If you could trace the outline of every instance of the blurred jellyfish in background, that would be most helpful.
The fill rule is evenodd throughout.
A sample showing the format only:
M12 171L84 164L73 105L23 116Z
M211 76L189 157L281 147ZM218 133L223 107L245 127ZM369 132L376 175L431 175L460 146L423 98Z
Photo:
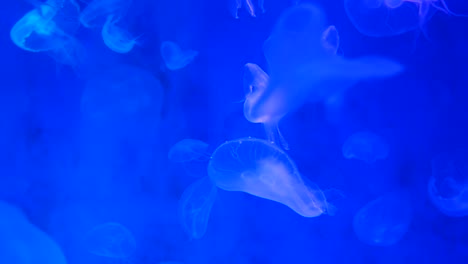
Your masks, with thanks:
M139 44L137 41L138 37L134 37L126 30L116 25L116 24L120 20L113 15L109 15L103 27L101 32L103 40L106 46L113 51L117 53L121 53L122 54L130 52L134 47L134 46Z
M257 15L257 8L263 13L265 12L264 5L264 0L228 0L229 2L229 8L230 12L235 19L239 19L239 10L243 9L247 12L249 16L254 17L258 16ZM258 6L258 7L255 7L254 1L255 2L257 2Z
M453 217L462 217L468 215L468 153L463 150L460 150L449 153L443 153L433 158L432 163L432 174L429 180L428 187L428 194L430 199L436 208L445 215Z
M184 171L189 175L195 177L200 177L206 175L206 167L208 163L210 156L208 149L209 145L203 141L191 139L183 139L175 144L171 147L168 153L168 159L172 162L178 165L183 167Z
M193 50L182 50L179 45L173 42L169 41L165 41L161 43L160 52L163 60L167 68L172 71L181 69L185 67L193 61L198 54L198 52Z
M96 226L85 234L84 243L88 252L98 256L116 259L122 259L122 260L130 258L135 253L137 245L136 241L132 233L124 226L118 223L112 222L107 223Z
M379 160L383 160L387 158L389 153L389 147L385 140L379 136L371 132L357 132L348 137L348 138L343 145L342 148L343 157L347 159L355 159L363 161L367 163L371 164Z
M199 179L186 188L179 201L179 212L180 222L185 232L193 239L199 239L203 237L206 232L211 211L217 195L217 187L210 181L209 177L204 177Z
M334 26L325 27L325 16L319 7L308 4L300 4L285 11L281 16L269 38L265 41L263 49L268 65L270 78L257 66L248 63L245 68L248 73L249 78L244 78L244 87L248 87L246 98L249 98L248 106L244 108L244 115L249 122L264 124L267 134L267 139L280 145L287 149L287 145L279 132L278 125L280 121L286 114L295 111L307 102L323 101L342 92L359 81L380 78L388 78L402 72L402 66L394 61L378 57L364 57L356 59L346 59L336 54L339 43L339 37L338 32ZM264 81L268 79L268 84Z
M435 12L440 11L448 15L461 16L451 11L444 0L344 0L345 9L348 17L359 32L365 35L375 37L382 37L398 35L418 28L422 30L427 22L431 19Z
M79 20L84 27L89 28L99 27L103 27L107 20L109 15L112 15L117 18L124 17L132 3L132 0L92 0L86 6L80 14Z
M393 193L388 193L368 203L355 214L353 222L353 227L356 235L360 241L369 245L378 246L390 246L399 242L407 232L409 228L413 214L408 195L404 192L395 192Z
M19 264L36 263L66 264L67 262L63 253L59 246L45 233L29 222L21 210L3 201L0 201L0 232L1 236L0 241L0 263L12 263Z
M305 217L316 217L326 213L333 214L335 210L333 205L329 204L322 190L315 184L302 177L299 173L294 163L285 152L273 144L267 141L253 138L243 138L225 142L221 145L213 152L208 168L208 174L217 187L227 191L241 191L256 196L281 203L289 207L297 213Z

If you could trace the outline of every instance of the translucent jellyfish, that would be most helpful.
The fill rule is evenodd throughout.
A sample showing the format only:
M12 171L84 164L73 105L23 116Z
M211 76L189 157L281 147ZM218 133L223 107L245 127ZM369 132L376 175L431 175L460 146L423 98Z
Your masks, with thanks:
M0 201L0 229L0 234L2 234L0 238L0 263L7 263L23 264L34 263L66 264L67 262L64 255L58 245L45 233L30 223L24 215L21 210L7 203Z
M441 154L435 157L432 161L432 175L429 180L428 188L428 192L430 199L436 208L444 214L453 217L462 217L468 215L468 155L466 151L459 150L454 152Z
M194 58L198 55L198 52L193 50L182 50L176 43L169 41L165 41L161 43L160 50L162 58L166 66L170 70L176 70L181 69L185 67L192 62Z
M209 160L210 154L208 150L209 145L203 141L191 139L183 139L172 146L168 154L168 159L173 162L181 165L184 169L186 173L192 176L197 177L206 175L206 167Z
M162 102L162 87L158 79L149 72L139 68L129 65L121 64L113 67L88 80L84 89L81 100L81 112L84 119L99 124L109 124L106 122L116 122L124 124L129 123L124 121L141 120L138 118L151 118L150 115L154 116L158 114L160 110Z
M140 45L137 41L138 37L134 37L126 30L116 25L119 20L113 15L109 15L102 29L101 34L104 42L106 46L114 52L123 54L131 51L135 45Z
M418 28L422 29L437 10L450 15L461 16L452 12L448 7L444 0L345 0L344 3L346 12L349 18L358 31L365 35L376 37L380 37L398 35Z
M301 177L295 165L286 153L275 145L267 141L253 138L243 138L222 143L213 153L208 168L208 174L212 181L220 188L227 191L241 191L256 196L281 203L289 207L299 214L305 217L315 217L325 213L333 214L334 208L327 200L323 192L319 189L317 185Z
M110 222L96 226L85 234L84 242L88 252L98 256L119 259L126 259L132 256L136 250L136 241L132 233L124 226L118 223Z
M345 142L342 147L342 151L344 158L349 159L354 159L361 160L365 162L370 164L375 162L378 160L383 160L387 158L389 153L389 147L385 140L379 136L371 132L357 132L350 136Z
M277 23L271 35L264 43L264 53L268 63L269 77L256 65L249 64L245 66L246 75L250 78L244 78L244 87L258 88L249 90L245 98L250 97L254 100L249 100L246 118L251 122L264 124L268 134L278 138L268 137L270 141L285 145L278 131L278 124L285 115L296 110L306 102L324 101L331 97L341 93L351 86L360 81L365 80L391 77L402 71L402 66L390 60L378 57L365 57L354 59L346 59L336 54L339 43L338 32L334 26L325 27L325 20L323 12L318 8L309 4L300 4L285 11ZM244 116L246 113L246 109L244 104ZM264 84L267 79L269 84Z
M123 17L131 5L132 0L93 0L88 4L80 14L79 20L83 26L88 28L97 27L101 27L105 24L107 20L109 15L113 15L116 17Z
M10 32L10 37L14 44L20 48L32 52L40 52L58 50L70 41L73 33L77 30L79 24L77 18L79 11L79 7L73 0L64 0L62 4L58 5L55 1L47 1L47 3L40 5L35 9L29 12L20 19L12 28Z
M403 193L391 193L380 197L370 202L363 207L354 215L353 226L355 233L360 241L369 245L378 246L390 246L395 244L400 241L408 230L412 217L412 212L407 195Z
M252 17L256 17L256 9L254 3L250 0L229 0L229 8L231 13L235 19L239 18L238 14L240 9L244 8L247 13ZM258 0L257 3L262 13L266 12L265 11L264 6L264 0Z
M217 194L217 187L212 183L208 177L203 177L192 184L184 191L179 201L179 215L181 224L185 232L193 239L199 239L203 237L207 230L208 222L212 207L215 201Z

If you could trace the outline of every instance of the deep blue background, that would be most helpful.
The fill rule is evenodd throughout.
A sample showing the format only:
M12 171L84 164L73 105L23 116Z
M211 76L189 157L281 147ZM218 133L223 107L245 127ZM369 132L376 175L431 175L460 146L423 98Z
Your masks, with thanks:
M335 24L340 34L342 54L350 58L366 55L383 55L405 64L406 71L397 77L383 81L362 82L348 90L339 113L330 114L321 103L307 104L283 120L280 126L290 145L289 154L303 174L325 189L334 188L341 190L347 197L337 204L337 215L306 219L283 205L242 193L220 191L212 210L206 235L201 240L190 240L178 223L177 202L185 188L194 180L167 160L167 153L172 145L183 138L193 138L208 142L212 150L224 141L247 136L264 138L263 127L245 120L240 102L244 96L242 85L243 64L251 61L266 68L262 45L282 11L293 4L286 0L265 0L266 13L252 19L242 10L238 21L230 17L227 0L135 0L127 17L129 27L136 35L143 34L142 45L122 56L105 48L98 31L80 28L75 35L89 54L84 63L75 70L42 53L32 53L19 49L10 40L9 30L32 6L26 0L3 1L0 10L0 77L0 197L22 208L33 223L46 232L61 246L70 263L109 263L81 251L78 237L91 222L119 221L133 231L138 242L136 263L158 263L164 261L180 261L184 263L468 263L468 219L444 217L431 203L427 194L427 183L431 173L431 159L439 153L468 147L468 18L455 17L437 12L427 24L428 39L414 32L388 38L363 37L347 19L342 0L312 1L323 6L330 24ZM141 163L129 161L124 180L116 181L112 186L94 185L93 166L77 174L75 165L82 157L77 154L81 94L87 80L103 69L117 63L126 63L145 69L161 81L164 93L162 109L156 114L158 128L154 134L134 132L133 138L144 138L131 146L133 153L146 152ZM414 215L409 231L398 244L388 247L371 247L359 241L353 231L352 218L358 209L381 194L399 187L410 190ZM359 130L371 130L385 138L391 146L390 156L384 161L368 167L342 158L341 147L348 136ZM200 53L187 68L172 72L164 69L158 46L165 40L177 42L183 47L196 50ZM113 189L121 187L132 189L119 194L101 195L101 188ZM459 13L468 12L468 5L446 1Z

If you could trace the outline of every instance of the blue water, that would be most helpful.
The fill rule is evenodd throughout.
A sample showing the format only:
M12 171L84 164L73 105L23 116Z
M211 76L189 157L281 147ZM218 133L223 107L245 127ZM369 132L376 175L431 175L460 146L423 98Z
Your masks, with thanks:
M71 264L242 263L468 263L468 48L468 5L460 0L376 1L354 0L264 0L184 0L14 0L2 2L0 25L0 78L0 264Z

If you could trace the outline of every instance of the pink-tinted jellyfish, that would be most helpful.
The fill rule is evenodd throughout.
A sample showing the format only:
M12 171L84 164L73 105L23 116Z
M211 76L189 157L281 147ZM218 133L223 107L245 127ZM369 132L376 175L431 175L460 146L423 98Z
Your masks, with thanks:
M395 244L401 240L408 230L412 217L412 211L407 194L397 192L399 193L390 193L382 196L368 203L357 212L354 217L353 224L354 232L360 241L369 245L378 246L390 246Z
M116 17L123 17L126 13L132 3L132 0L92 0L83 10L80 14L79 20L84 27L89 28L97 27L101 27L105 24L107 20L109 15L113 15Z
M328 203L324 194L317 185L301 177L294 163L287 154L275 145L267 141L253 138L242 138L222 143L214 152L211 157L208 167L208 174L211 180L220 188L227 191L239 191L248 193L252 195L278 202L287 206L299 214L305 217L315 217L325 213L333 214L335 208Z
M428 187L428 194L433 204L439 211L448 216L455 217L462 217L468 215L468 155L466 151L460 151L462 150L449 153L441 154L432 159L432 174L429 180Z
M460 16L450 11L444 0L345 0L344 3L346 12L349 18L358 31L365 35L376 37L380 37L398 35L418 28L423 29L424 25L428 22L436 11L440 11L450 15Z
M264 124L270 141L280 144L287 149L287 145L278 130L278 124L285 115L296 110L307 102L323 101L342 92L359 81L380 78L387 78L397 74L402 71L402 66L390 60L378 57L365 57L354 59L345 59L337 54L339 43L339 34L334 26L325 26L325 17L321 9L309 4L300 4L285 11L280 18L269 38L265 41L263 49L268 63L268 70L269 76L255 64L249 64L245 65L244 85L247 91L244 107L244 114L250 122Z
M51 237L29 222L21 210L3 201L0 201L0 235L0 263L12 263L19 264L38 263L61 264L67 264L66 259L62 251L55 241L53 241Z

